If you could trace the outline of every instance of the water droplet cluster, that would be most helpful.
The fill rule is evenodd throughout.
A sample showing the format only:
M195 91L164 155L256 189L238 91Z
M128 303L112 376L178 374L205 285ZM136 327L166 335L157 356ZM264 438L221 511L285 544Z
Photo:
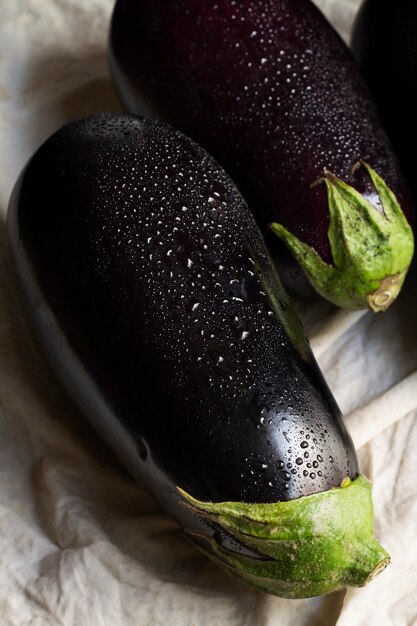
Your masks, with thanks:
M189 3L183 0L162 8L150 0L130 9L135 27L130 40L126 23L120 25L120 42L117 36L117 18L114 27L114 51L131 83L149 92L154 103L169 121L198 141L219 159L243 192L262 227L274 220L282 223L299 237L314 247L327 261L331 260L328 238L328 206L324 187L311 188L326 168L364 192L371 201L375 198L375 190L360 170L353 174L352 168L359 161L368 161L395 189L401 181L397 165L366 88L346 47L311 2L290 0L227 0ZM158 57L158 65L151 61Z
M39 254L48 257L53 246L54 265L46 259L59 278L54 290L68 319L85 337L83 348L108 396L114 394L118 418L140 440L139 453L143 461L150 455L173 480L202 499L269 501L293 498L340 484L345 476L357 473L354 453L344 433L337 408L309 354L300 327L269 258L260 233L240 193L215 161L188 138L164 125L120 115L87 118L65 128L39 152L52 182L42 204L46 232ZM36 173L36 185L41 185L42 174ZM34 192L27 190L33 203Z

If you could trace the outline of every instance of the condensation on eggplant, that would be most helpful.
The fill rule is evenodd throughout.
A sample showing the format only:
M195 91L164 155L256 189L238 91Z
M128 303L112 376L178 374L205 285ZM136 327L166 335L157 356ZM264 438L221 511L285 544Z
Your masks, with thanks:
M410 195L367 88L349 50L311 0L199 0L190 3L186 0L118 0L113 16L110 43L110 59L114 79L123 101L131 112L137 112L144 106L196 140L218 159L239 186L263 230L272 222L280 222L292 233L315 249L324 261L331 263L332 259L328 236L329 220L328 201L324 184L311 187L328 170L356 189L378 209L382 211L379 197L364 168L354 168L360 162L368 162L395 192L409 221L414 220Z
M304 339L303 333L269 258L260 233L240 193L217 163L187 137L161 124L123 115L100 115L73 122L53 135L31 159L17 184L10 204L8 226L10 255L26 315L35 340L61 382L137 478L147 484L163 505L177 516L175 485L202 500L221 501L271 502L292 499L340 485L344 478L358 475L357 459L335 402Z

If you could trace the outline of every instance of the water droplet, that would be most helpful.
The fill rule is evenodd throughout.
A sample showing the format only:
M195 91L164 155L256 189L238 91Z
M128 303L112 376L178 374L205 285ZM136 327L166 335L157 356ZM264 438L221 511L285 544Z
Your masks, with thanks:
M210 363L211 367L216 374L228 380L232 380L233 378L232 374L234 373L232 368L225 357L216 349L209 348L208 352L210 359Z

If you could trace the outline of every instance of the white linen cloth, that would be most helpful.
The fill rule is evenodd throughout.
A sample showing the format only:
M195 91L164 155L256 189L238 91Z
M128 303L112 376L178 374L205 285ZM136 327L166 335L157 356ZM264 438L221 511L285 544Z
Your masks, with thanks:
M0 4L0 387L0 626L358 626L402 626L417 624L417 376L406 377L417 368L417 302L416 275L411 275L398 302L385 315L338 313L328 303L297 303L321 366L357 440L362 470L374 483L376 535L392 557L392 565L366 588L339 592L318 599L291 601L259 593L228 577L185 540L181 530L121 468L46 369L25 329L9 278L5 242L5 217L11 189L23 165L40 143L66 121L91 112L120 109L107 68L106 47L112 0L2 0ZM316 0L347 41L359 0ZM380 433L387 420L403 419Z

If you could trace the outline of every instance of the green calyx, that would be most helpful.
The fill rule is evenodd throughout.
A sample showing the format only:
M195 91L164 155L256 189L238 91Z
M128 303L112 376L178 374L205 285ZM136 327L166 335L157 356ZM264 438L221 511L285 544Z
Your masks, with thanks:
M330 220L328 233L334 265L330 265L323 261L314 249L301 241L280 224L276 223L271 224L271 228L285 243L297 261L304 270L318 293L336 305L348 309L371 308L375 313L387 309L397 296L401 289L414 252L414 240L412 230L395 196L380 176L368 165L363 163L379 196L383 211L379 211L360 193L327 170L322 180L327 186Z
M320 595L349 586L362 587L387 566L391 558L374 537L373 526L373 508L371 496L371 484L365 477L360 476L353 481L346 479L340 487L290 501L267 504L250 504L238 502L211 503L198 501L182 490L178 488L183 503L195 513L218 526L240 544L259 554L259 558L238 553L221 544L216 535L186 531L190 539L214 561L229 572L254 588L282 597L295 599Z

